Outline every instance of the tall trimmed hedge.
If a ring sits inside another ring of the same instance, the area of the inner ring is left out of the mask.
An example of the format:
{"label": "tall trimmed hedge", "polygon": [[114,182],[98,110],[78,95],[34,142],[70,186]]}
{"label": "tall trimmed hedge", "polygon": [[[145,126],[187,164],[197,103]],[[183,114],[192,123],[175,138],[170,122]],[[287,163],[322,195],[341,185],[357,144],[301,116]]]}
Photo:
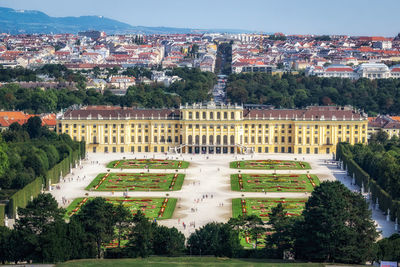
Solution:
{"label": "tall trimmed hedge", "polygon": [[[81,142],[78,147],[78,149],[74,151],[67,157],[57,164],[51,169],[47,171],[45,177],[37,177],[34,181],[27,185],[23,188],[15,193],[10,197],[10,201],[7,207],[7,212],[10,218],[15,218],[15,214],[16,208],[24,208],[30,200],[40,194],[43,185],[43,190],[49,187],[50,183],[59,183],[61,174],[64,176],[70,173],[71,167],[73,167],[81,158],[85,156],[85,151],[84,149],[85,143]],[[0,217],[4,218],[0,213]],[[83,146],[83,152],[81,151]]]}
{"label": "tall trimmed hedge", "polygon": [[378,200],[380,209],[385,212],[389,209],[391,214],[390,215],[391,219],[400,218],[400,201],[395,200],[384,190],[378,185],[375,179],[374,179],[366,172],[354,161],[353,156],[349,148],[349,144],[343,143],[339,143],[337,146],[337,150],[336,159],[343,161],[344,167],[347,167],[348,172],[351,177],[354,173],[356,184],[359,186],[364,185],[364,189],[369,189],[371,192],[372,200],[375,204],[377,198]]}
{"label": "tall trimmed hedge", "polygon": [[0,226],[4,226],[4,221],[5,215],[6,205],[4,204],[0,204]]}
{"label": "tall trimmed hedge", "polygon": [[41,177],[37,177],[34,181],[30,183],[20,190],[19,190],[10,197],[10,200],[8,204],[8,214],[10,218],[15,218],[15,212],[17,207],[20,208],[20,207],[24,208],[30,200],[36,197],[41,191],[43,183],[43,178]]}

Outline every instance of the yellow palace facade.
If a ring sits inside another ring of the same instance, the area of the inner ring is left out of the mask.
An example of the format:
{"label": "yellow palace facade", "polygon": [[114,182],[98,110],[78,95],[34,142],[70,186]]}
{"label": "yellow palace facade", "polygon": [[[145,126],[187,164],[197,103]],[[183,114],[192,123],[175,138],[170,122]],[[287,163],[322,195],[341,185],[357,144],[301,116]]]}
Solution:
{"label": "yellow palace facade", "polygon": [[368,116],[349,107],[323,106],[313,106],[303,109],[248,109],[241,105],[232,105],[216,104],[212,102],[207,104],[184,105],[177,109],[145,109],[125,108],[109,106],[89,106],[78,108],[71,108],[57,118],[57,132],[69,134],[73,140],[85,141],[89,152],[99,153],[133,152],[131,153],[143,152],[164,153],[168,152],[183,153],[198,153],[223,154],[246,153],[286,153],[309,154],[326,154],[335,153],[337,142],[362,143],[367,143]]}

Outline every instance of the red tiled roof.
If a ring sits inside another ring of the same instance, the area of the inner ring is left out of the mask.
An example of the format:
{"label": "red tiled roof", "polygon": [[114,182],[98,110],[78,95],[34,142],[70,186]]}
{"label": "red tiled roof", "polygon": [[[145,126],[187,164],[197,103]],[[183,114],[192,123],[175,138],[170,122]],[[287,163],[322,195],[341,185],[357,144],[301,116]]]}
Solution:
{"label": "red tiled roof", "polygon": [[348,67],[342,67],[344,68],[337,67],[329,68],[329,66],[326,70],[326,72],[353,72],[354,70],[352,68]]}

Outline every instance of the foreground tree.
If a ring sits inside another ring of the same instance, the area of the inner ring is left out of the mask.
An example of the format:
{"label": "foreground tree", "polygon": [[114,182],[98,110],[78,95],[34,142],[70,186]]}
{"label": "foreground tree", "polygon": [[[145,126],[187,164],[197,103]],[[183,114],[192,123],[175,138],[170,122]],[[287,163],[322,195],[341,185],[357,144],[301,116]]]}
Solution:
{"label": "foreground tree", "polygon": [[147,257],[153,253],[153,245],[154,229],[157,225],[155,223],[151,223],[143,214],[140,210],[135,215],[133,219],[133,225],[128,236],[129,237],[129,241],[127,245],[127,249],[128,253],[131,257]]}
{"label": "foreground tree", "polygon": [[238,232],[232,228],[231,224],[225,224],[212,222],[207,224],[201,228],[195,231],[195,233],[191,234],[188,240],[188,248],[190,252],[195,255],[209,255],[234,257],[241,248]]}
{"label": "foreground tree", "polygon": [[233,229],[238,230],[239,235],[243,236],[245,239],[248,235],[255,243],[255,249],[257,249],[259,238],[260,235],[266,232],[262,219],[255,215],[248,215],[244,216],[240,215],[239,217],[235,218],[231,218],[228,222],[228,223]]}
{"label": "foreground tree", "polygon": [[395,261],[399,262],[400,260],[400,235],[398,234],[394,234],[388,238],[385,238],[380,240],[376,243],[377,249],[377,255],[376,260],[379,261]]}
{"label": "foreground tree", "polygon": [[291,217],[287,216],[283,206],[280,202],[276,207],[272,208],[271,212],[269,215],[269,220],[268,225],[270,225],[270,230],[272,234],[267,236],[266,241],[266,246],[265,251],[267,255],[274,258],[278,258],[282,259],[284,256],[284,252],[287,251],[292,252],[294,247],[296,223],[299,221],[299,217]]}
{"label": "foreground tree", "polygon": [[92,200],[90,200],[83,206],[78,214],[73,219],[81,224],[88,237],[88,239],[96,244],[97,252],[97,256],[99,259],[102,255],[102,251],[101,248],[102,244],[112,241],[115,235],[114,231],[114,227],[116,222],[115,213],[115,209],[112,203],[107,203],[105,199],[100,197],[97,197]]}
{"label": "foreground tree", "polygon": [[153,240],[153,250],[155,255],[173,256],[177,256],[182,255],[185,249],[185,236],[174,227],[173,228],[169,228],[165,226],[158,226],[154,229]]}
{"label": "foreground tree", "polygon": [[118,249],[119,247],[120,249],[121,239],[126,231],[127,231],[129,226],[132,219],[132,216],[129,210],[122,205],[122,203],[119,204],[121,205],[116,206],[115,209],[115,216],[117,232],[118,244]]}
{"label": "foreground tree", "polygon": [[337,180],[336,182],[324,182],[314,190],[306,205],[304,212],[303,210],[304,221],[299,224],[297,231],[297,236],[295,244],[296,258],[313,261],[328,262],[362,263],[372,258],[374,242],[378,236],[376,229],[366,202],[361,195],[354,193],[349,190]]}

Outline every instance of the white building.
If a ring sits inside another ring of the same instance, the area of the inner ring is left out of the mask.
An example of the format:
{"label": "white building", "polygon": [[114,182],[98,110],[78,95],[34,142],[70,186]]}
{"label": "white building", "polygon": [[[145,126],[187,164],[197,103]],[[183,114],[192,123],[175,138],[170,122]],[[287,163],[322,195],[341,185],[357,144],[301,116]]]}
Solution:
{"label": "white building", "polygon": [[364,63],[354,68],[349,66],[338,64],[328,66],[324,68],[319,66],[312,66],[306,69],[306,76],[331,77],[346,78],[354,80],[361,78],[376,79],[396,78],[400,78],[400,65],[397,65],[390,68],[386,65],[382,63]]}
{"label": "white building", "polygon": [[385,64],[381,63],[363,63],[358,66],[355,70],[360,78],[376,79],[389,78],[391,77],[389,68]]}

